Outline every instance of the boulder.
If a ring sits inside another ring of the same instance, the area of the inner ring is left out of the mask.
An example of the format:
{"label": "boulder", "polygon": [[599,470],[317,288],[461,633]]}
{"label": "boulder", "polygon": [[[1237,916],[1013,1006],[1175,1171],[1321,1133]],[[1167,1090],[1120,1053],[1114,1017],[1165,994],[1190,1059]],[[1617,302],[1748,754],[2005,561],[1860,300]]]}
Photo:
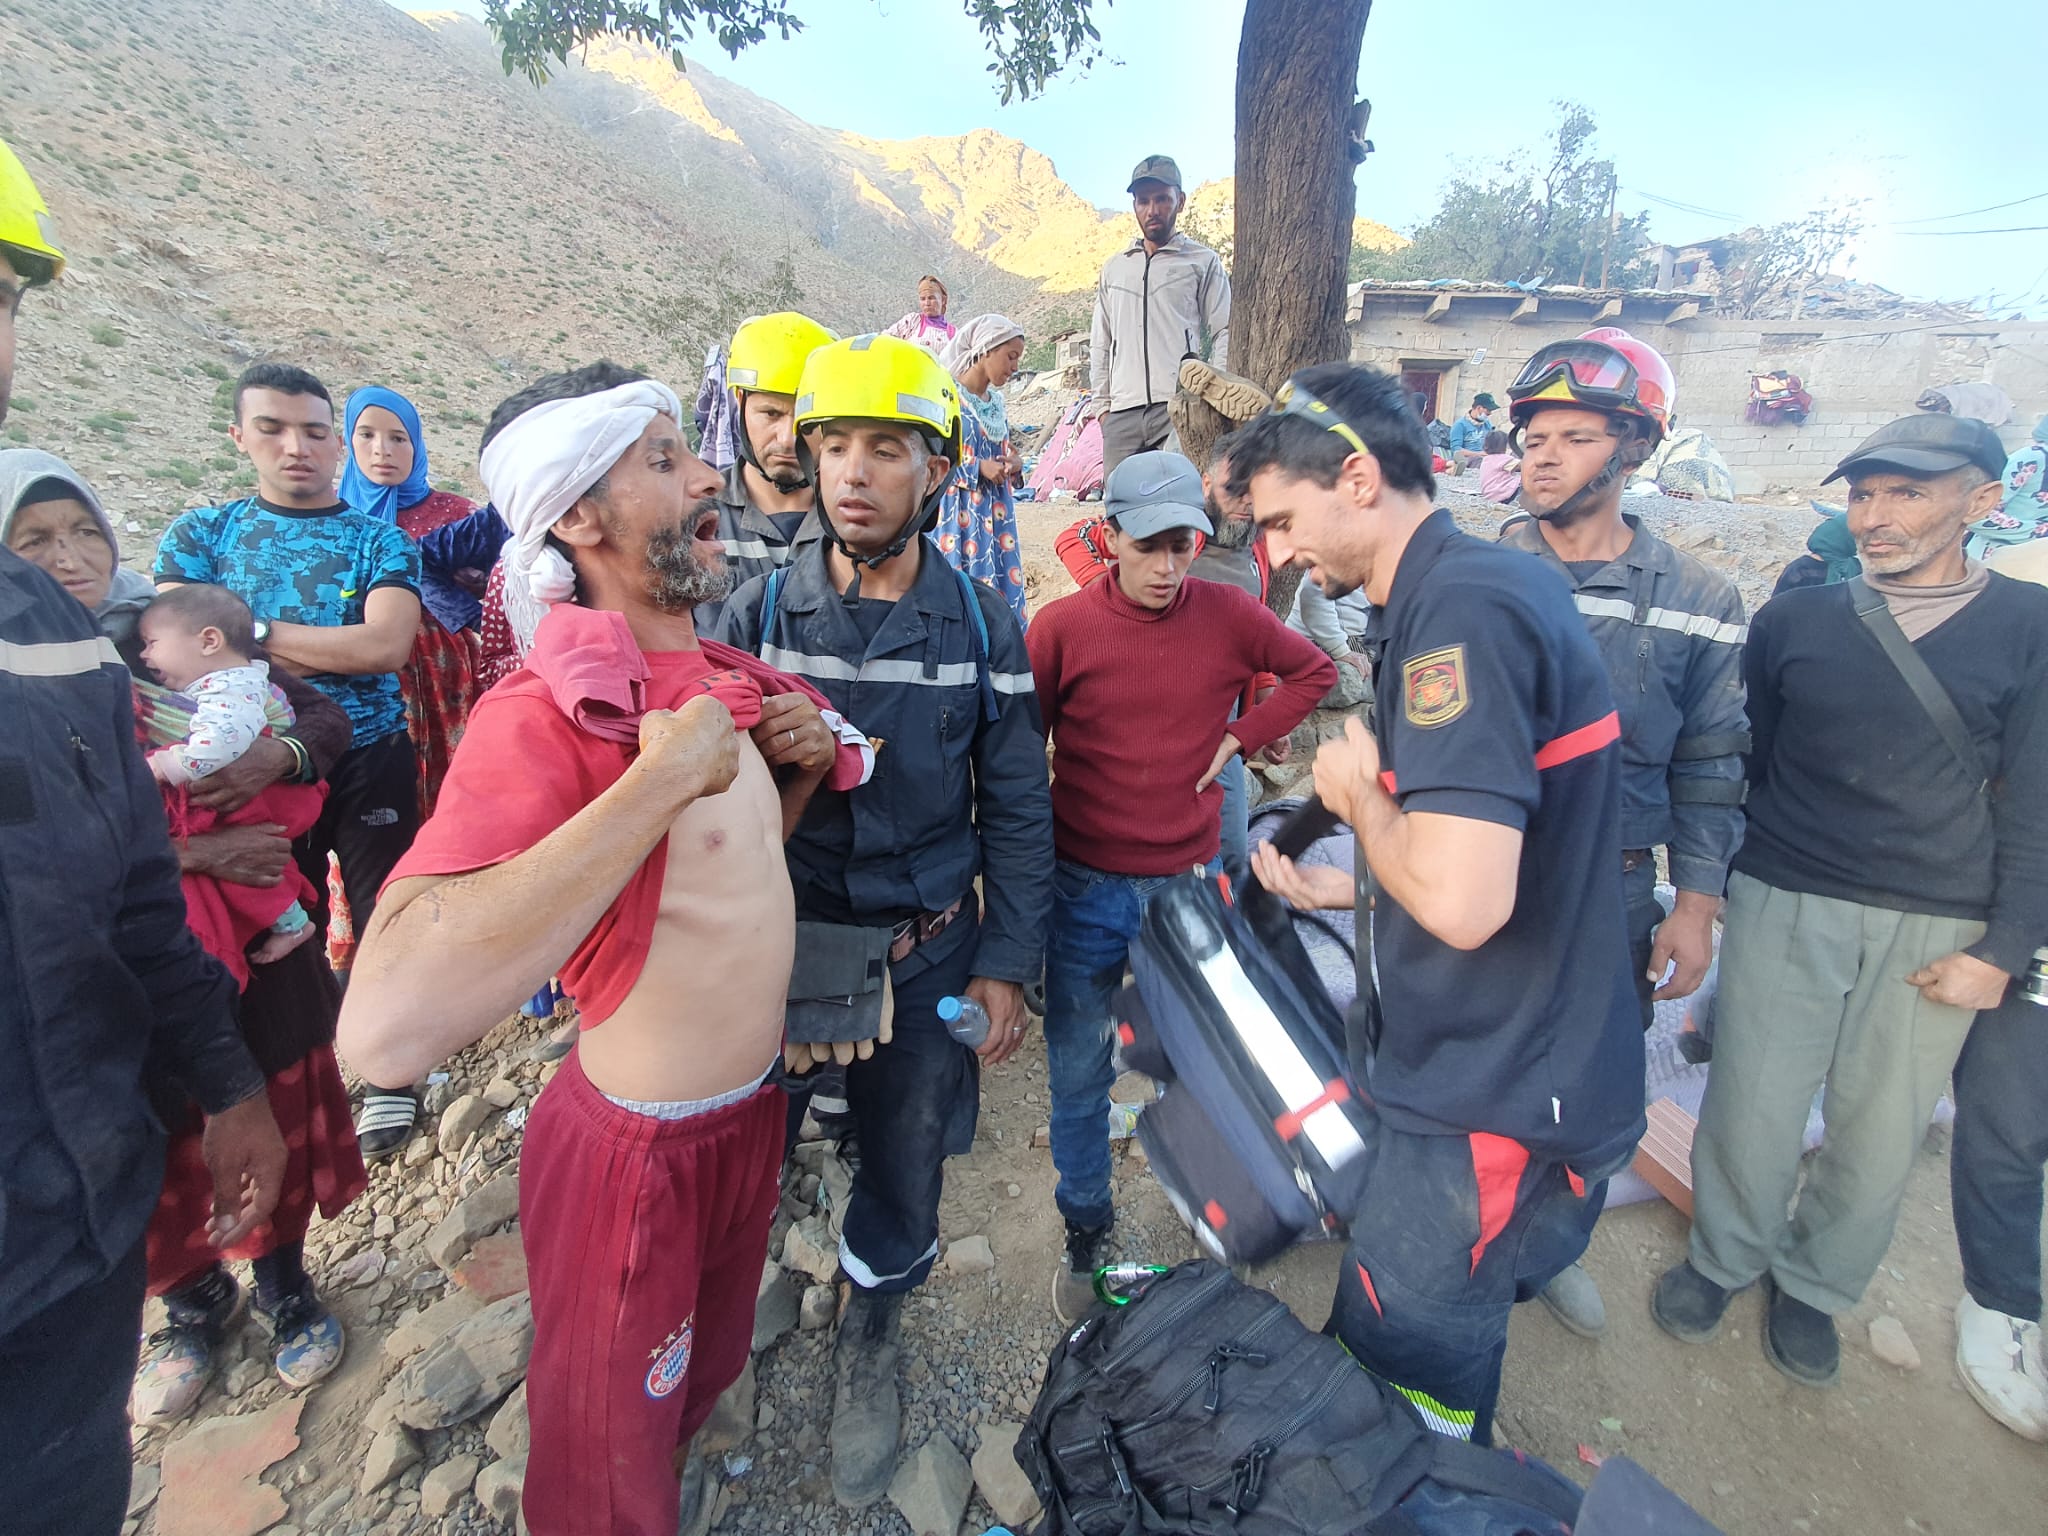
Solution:
{"label": "boulder", "polygon": [[737,1447],[753,1435],[756,1416],[756,1382],[754,1365],[751,1356],[739,1378],[722,1394],[694,1443],[696,1450],[708,1456],[714,1456]]}
{"label": "boulder", "polygon": [[395,1425],[374,1436],[364,1459],[357,1487],[359,1495],[366,1498],[399,1477],[421,1461],[421,1452],[412,1434],[403,1427]]}
{"label": "boulder", "polygon": [[423,1311],[408,1314],[385,1336],[384,1353],[387,1360],[399,1362],[409,1358],[459,1324],[483,1309],[484,1302],[467,1292],[458,1290],[450,1293]]}
{"label": "boulder", "polygon": [[451,1277],[461,1289],[473,1295],[482,1303],[490,1303],[529,1289],[528,1267],[522,1239],[517,1232],[502,1232],[486,1236],[478,1240],[464,1259],[452,1269]]}
{"label": "boulder", "polygon": [[1010,1421],[985,1426],[981,1431],[981,1443],[971,1462],[974,1484],[1000,1522],[1014,1528],[1023,1528],[1039,1516],[1041,1505],[1035,1490],[1017,1462],[1013,1451],[1022,1426]]}
{"label": "boulder", "polygon": [[799,1323],[802,1330],[812,1331],[828,1326],[836,1315],[837,1299],[834,1287],[827,1284],[815,1284],[806,1288],[801,1299]]}
{"label": "boulder", "polygon": [[438,1519],[448,1514],[469,1491],[478,1474],[480,1462],[476,1456],[456,1455],[429,1470],[422,1479],[419,1487],[421,1511],[428,1517]]}
{"label": "boulder", "polygon": [[527,1459],[523,1456],[495,1462],[482,1470],[475,1482],[474,1493],[480,1505],[502,1525],[509,1527],[518,1519]]}
{"label": "boulder", "polygon": [[988,1238],[984,1235],[974,1235],[957,1239],[948,1245],[943,1265],[949,1273],[964,1275],[987,1273],[995,1268],[995,1258]]}
{"label": "boulder", "polygon": [[290,1512],[279,1490],[260,1481],[261,1472],[299,1449],[297,1425],[305,1400],[292,1399],[259,1413],[214,1418],[195,1425],[167,1446],[161,1461],[161,1491],[154,1513],[155,1529],[167,1536],[251,1536],[276,1524]]}
{"label": "boulder", "polygon": [[838,1268],[837,1245],[824,1218],[815,1215],[806,1218],[791,1228],[785,1239],[782,1260],[784,1267],[809,1276],[816,1283],[829,1284],[835,1278]]}
{"label": "boulder", "polygon": [[453,1271],[480,1238],[515,1219],[518,1213],[518,1187],[516,1175],[507,1174],[496,1177],[462,1198],[432,1230],[425,1241],[428,1255],[443,1271]]}
{"label": "boulder", "polygon": [[758,1293],[751,1345],[753,1351],[758,1352],[772,1345],[797,1325],[799,1318],[799,1303],[796,1293],[777,1265],[769,1261],[764,1264]]}
{"label": "boulder", "polygon": [[485,1437],[486,1446],[502,1461],[524,1461],[529,1452],[531,1439],[527,1408],[526,1386],[523,1380],[511,1393],[492,1418]]}
{"label": "boulder", "polygon": [[503,1399],[525,1376],[534,1336],[530,1299],[523,1292],[484,1308],[426,1347],[395,1376],[382,1397],[397,1422],[418,1430],[444,1428],[464,1421]]}
{"label": "boulder", "polygon": [[438,1145],[444,1157],[455,1158],[470,1139],[480,1129],[494,1111],[490,1103],[480,1095],[465,1094],[451,1102],[442,1114],[439,1124]]}
{"label": "boulder", "polygon": [[900,1464],[888,1488],[888,1497],[903,1516],[915,1536],[955,1536],[973,1486],[969,1465],[945,1435],[935,1433]]}

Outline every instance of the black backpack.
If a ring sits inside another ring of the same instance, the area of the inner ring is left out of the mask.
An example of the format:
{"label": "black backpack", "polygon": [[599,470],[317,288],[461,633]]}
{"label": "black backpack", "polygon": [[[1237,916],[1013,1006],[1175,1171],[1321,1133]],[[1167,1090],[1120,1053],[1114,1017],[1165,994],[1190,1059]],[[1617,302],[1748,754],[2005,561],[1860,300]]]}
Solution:
{"label": "black backpack", "polygon": [[1433,1433],[1404,1398],[1359,1366],[1337,1340],[1308,1330],[1277,1297],[1242,1284],[1220,1264],[1199,1259],[1142,1280],[1119,1306],[1098,1306],[1055,1347],[1040,1396],[1014,1451],[1046,1511],[1038,1536],[1129,1536],[1159,1532],[1247,1536],[1567,1536],[1580,1508],[1580,1490],[1544,1463]]}

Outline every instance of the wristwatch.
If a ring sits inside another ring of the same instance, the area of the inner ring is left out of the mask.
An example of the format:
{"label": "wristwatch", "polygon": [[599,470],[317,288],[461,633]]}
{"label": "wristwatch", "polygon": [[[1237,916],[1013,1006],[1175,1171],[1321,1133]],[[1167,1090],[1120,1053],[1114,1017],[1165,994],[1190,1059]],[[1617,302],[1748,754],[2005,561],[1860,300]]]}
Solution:
{"label": "wristwatch", "polygon": [[272,626],[270,621],[260,619],[253,622],[252,630],[253,637],[258,644],[266,643]]}

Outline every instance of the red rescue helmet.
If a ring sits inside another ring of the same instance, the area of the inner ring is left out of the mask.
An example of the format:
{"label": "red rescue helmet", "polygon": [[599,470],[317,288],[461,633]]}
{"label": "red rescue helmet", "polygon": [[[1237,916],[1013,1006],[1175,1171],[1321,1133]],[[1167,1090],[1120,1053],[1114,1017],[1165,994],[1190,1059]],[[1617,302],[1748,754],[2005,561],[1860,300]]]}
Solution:
{"label": "red rescue helmet", "polygon": [[1642,424],[1653,446],[1665,435],[1675,400],[1675,383],[1669,365],[1657,350],[1618,327],[1599,327],[1572,340],[1548,344],[1531,357],[1509,389],[1511,422],[1521,428],[1545,404],[1567,404],[1633,418]]}

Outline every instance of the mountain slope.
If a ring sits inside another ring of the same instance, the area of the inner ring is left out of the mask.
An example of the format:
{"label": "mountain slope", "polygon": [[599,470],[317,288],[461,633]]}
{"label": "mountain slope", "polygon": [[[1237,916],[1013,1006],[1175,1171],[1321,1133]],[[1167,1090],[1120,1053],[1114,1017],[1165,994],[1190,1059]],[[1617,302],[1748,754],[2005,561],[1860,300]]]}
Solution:
{"label": "mountain slope", "polygon": [[[340,395],[364,382],[388,382],[421,404],[436,480],[475,491],[476,436],[494,404],[535,373],[607,355],[648,369],[692,393],[706,343],[780,294],[846,334],[887,325],[910,308],[918,274],[937,271],[950,285],[956,318],[1001,308],[1039,334],[1080,321],[1101,260],[1132,237],[1129,211],[1093,209],[1039,152],[991,130],[893,143],[814,125],[697,65],[678,76],[664,54],[601,43],[542,89],[505,77],[488,31],[460,15],[408,16],[380,0],[0,0],[0,131],[37,175],[72,263],[63,284],[28,301],[10,442],[34,442],[71,456],[122,513],[153,529],[185,505],[247,488],[247,470],[226,440],[226,381],[254,356],[283,356],[316,369]],[[1228,182],[1197,190],[1194,210],[1228,229]]]}

